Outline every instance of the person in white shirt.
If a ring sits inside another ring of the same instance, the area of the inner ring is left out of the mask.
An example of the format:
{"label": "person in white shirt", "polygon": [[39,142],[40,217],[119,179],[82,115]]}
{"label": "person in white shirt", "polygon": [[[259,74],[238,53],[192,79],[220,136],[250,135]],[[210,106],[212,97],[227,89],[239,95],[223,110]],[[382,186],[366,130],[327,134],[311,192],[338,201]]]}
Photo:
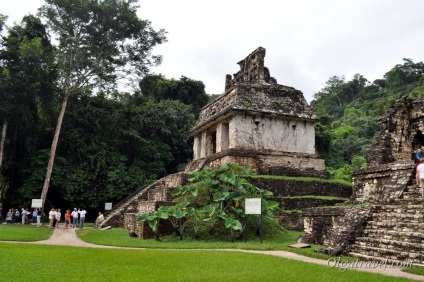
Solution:
{"label": "person in white shirt", "polygon": [[416,172],[416,176],[417,184],[419,181],[420,185],[423,199],[424,199],[424,157],[420,159],[420,163],[417,167]]}
{"label": "person in white shirt", "polygon": [[80,216],[80,228],[81,230],[84,226],[85,218],[87,211],[86,213],[85,209],[81,209],[83,210],[78,210],[78,212]]}
{"label": "person in white shirt", "polygon": [[74,210],[71,214],[72,218],[72,222],[73,228],[77,228],[78,224],[78,216],[79,216],[78,212],[76,208],[74,208]]}
{"label": "person in white shirt", "polygon": [[56,213],[56,225],[55,227],[59,228],[59,223],[61,216],[61,211],[59,208]]}
{"label": "person in white shirt", "polygon": [[37,208],[37,227],[41,226],[42,225],[41,220],[41,210],[38,210]]}
{"label": "person in white shirt", "polygon": [[53,223],[55,216],[55,212],[53,208],[49,213],[49,228],[53,228]]}

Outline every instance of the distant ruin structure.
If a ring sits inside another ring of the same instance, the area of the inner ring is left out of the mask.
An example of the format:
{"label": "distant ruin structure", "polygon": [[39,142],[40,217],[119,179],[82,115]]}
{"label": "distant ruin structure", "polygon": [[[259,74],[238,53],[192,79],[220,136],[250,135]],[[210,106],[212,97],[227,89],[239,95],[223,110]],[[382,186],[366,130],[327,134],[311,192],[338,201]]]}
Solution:
{"label": "distant ruin structure", "polygon": [[305,100],[302,92],[291,87],[277,84],[276,79],[270,76],[269,70],[264,66],[265,48],[259,47],[244,59],[239,62],[240,70],[232,76],[226,74],[225,93],[203,108],[197,123],[190,133],[194,138],[193,155],[193,161],[209,158],[212,167],[218,167],[223,164],[231,162],[249,166],[262,174],[273,174],[298,175],[303,172],[310,176],[316,176],[325,177],[325,169],[324,160],[316,154],[315,145],[315,131],[314,126],[318,119]]}
{"label": "distant ruin structure", "polygon": [[415,172],[411,154],[416,148],[424,144],[422,133],[424,129],[424,99],[413,99],[404,97],[399,100],[379,119],[380,125],[380,132],[373,147],[368,150],[367,155],[368,167],[352,171],[353,185],[353,194],[348,202],[349,206],[341,206],[332,209],[320,208],[309,208],[303,213],[305,233],[304,242],[324,244],[324,252],[337,256],[346,253],[364,260],[410,262],[416,265],[424,266],[424,247],[422,243],[424,238],[424,201],[421,194],[420,188],[415,185]]}

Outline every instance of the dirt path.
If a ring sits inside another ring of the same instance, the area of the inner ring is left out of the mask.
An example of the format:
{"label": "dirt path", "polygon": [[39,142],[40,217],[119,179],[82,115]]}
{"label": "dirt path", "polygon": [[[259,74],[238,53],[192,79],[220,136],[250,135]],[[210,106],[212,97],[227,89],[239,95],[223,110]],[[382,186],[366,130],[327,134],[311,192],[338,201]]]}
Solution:
{"label": "dirt path", "polygon": [[[33,242],[26,242],[29,244],[59,245],[66,246],[97,248],[120,249],[129,249],[146,250],[142,248],[135,248],[121,247],[97,245],[85,242],[78,238],[75,232],[76,229],[70,228],[66,229],[62,228],[56,228],[52,236],[48,240]],[[308,257],[293,253],[284,251],[264,251],[246,250],[226,249],[222,249],[222,251],[233,251],[253,253],[270,255],[285,258],[306,262],[328,266],[330,267],[335,265],[336,261],[330,261]],[[410,279],[424,281],[424,277],[423,276],[411,274],[403,272],[398,268],[382,268],[378,267],[374,268],[359,267],[355,268],[351,268],[359,271],[363,271],[398,277],[408,278]],[[348,268],[346,272],[351,271]],[[16,243],[15,241],[10,243]]]}

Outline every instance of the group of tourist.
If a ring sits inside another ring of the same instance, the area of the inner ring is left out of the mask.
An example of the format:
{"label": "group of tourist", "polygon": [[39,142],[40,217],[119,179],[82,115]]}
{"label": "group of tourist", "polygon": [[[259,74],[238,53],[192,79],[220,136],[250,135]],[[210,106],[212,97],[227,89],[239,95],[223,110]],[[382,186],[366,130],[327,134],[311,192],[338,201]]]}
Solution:
{"label": "group of tourist", "polygon": [[31,213],[28,208],[22,208],[20,212],[19,209],[15,208],[12,209],[9,209],[9,210],[6,215],[6,222],[12,224],[16,224],[23,223],[21,224],[37,223],[37,227],[41,225],[41,213],[39,209],[35,207]]}
{"label": "group of tourist", "polygon": [[[41,210],[35,207],[31,213],[28,208],[22,208],[20,212],[19,209],[14,208],[8,210],[6,217],[6,222],[12,224],[25,224],[36,223],[37,228],[42,225],[41,220]],[[69,209],[65,211],[64,218],[64,228],[83,228],[87,212],[85,209],[79,209],[75,208],[72,212]],[[52,208],[48,214],[49,222],[49,228],[59,228],[59,224],[61,220],[62,216],[61,209],[56,209]],[[103,214],[99,211],[97,218],[96,218],[94,227],[98,227],[101,222],[103,222],[104,218]]]}
{"label": "group of tourist", "polygon": [[[85,217],[87,213],[85,209],[78,209],[78,211],[75,207],[71,214],[71,210],[67,209],[64,215],[64,228],[69,228],[67,227],[76,228],[83,228],[84,226],[85,221]],[[59,223],[61,219],[62,214],[60,209],[57,209],[57,210],[53,208],[49,213],[49,228],[59,228]]]}

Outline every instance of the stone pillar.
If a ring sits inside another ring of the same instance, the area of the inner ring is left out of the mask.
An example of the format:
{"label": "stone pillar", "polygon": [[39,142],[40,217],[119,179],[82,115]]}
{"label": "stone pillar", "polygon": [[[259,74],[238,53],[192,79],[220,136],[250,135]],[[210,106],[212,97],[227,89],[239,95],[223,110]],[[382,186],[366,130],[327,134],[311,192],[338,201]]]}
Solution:
{"label": "stone pillar", "polygon": [[[206,131],[205,134],[205,152],[206,156],[212,155],[214,150],[213,145],[211,132]],[[202,137],[202,142],[203,140],[203,135]]]}
{"label": "stone pillar", "polygon": [[220,152],[224,150],[229,148],[229,124],[227,123],[220,123],[219,125],[218,123],[216,134],[216,152]]}
{"label": "stone pillar", "polygon": [[202,141],[201,135],[198,135],[194,137],[193,150],[193,160],[197,160],[197,159],[201,158],[201,147],[202,149],[201,143],[201,139]]}
{"label": "stone pillar", "polygon": [[236,125],[237,116],[232,116],[229,122],[229,143],[228,148],[236,148],[238,147],[237,136],[237,123]]}
{"label": "stone pillar", "polygon": [[201,141],[200,158],[203,158],[208,156],[207,143],[207,135],[208,135],[206,131],[205,131],[201,133]]}

